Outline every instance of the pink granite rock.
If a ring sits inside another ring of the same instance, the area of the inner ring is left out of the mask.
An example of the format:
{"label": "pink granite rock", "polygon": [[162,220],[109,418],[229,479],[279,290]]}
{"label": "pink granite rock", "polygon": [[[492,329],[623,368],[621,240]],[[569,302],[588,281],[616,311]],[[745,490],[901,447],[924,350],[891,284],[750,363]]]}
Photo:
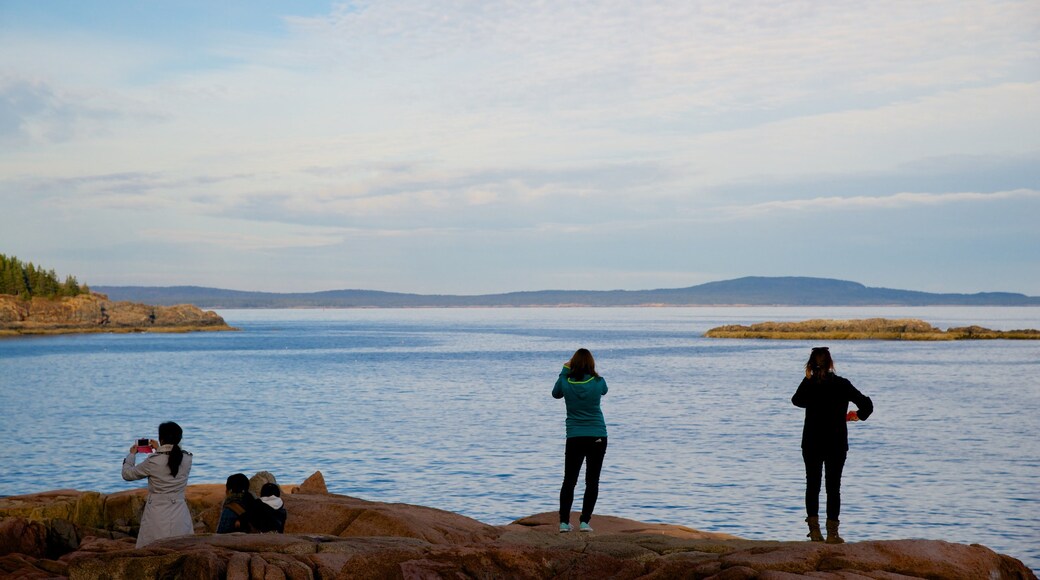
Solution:
{"label": "pink granite rock", "polygon": [[372,502],[336,494],[314,495],[297,493],[283,498],[288,515],[285,531],[291,533],[324,534],[343,537],[374,536],[392,536],[416,538],[436,544],[482,542],[497,538],[500,532],[497,528],[454,513],[421,506]]}
{"label": "pink granite rock", "polygon": [[[648,523],[612,516],[596,515],[590,523],[597,534],[656,534],[686,539],[739,539],[738,537],[721,533],[706,532],[683,526],[670,524]],[[551,533],[558,533],[559,520],[557,512],[544,512],[519,519],[506,526],[506,530],[527,529]],[[577,511],[572,516],[572,522],[577,522],[580,515]]]}
{"label": "pink granite rock", "polygon": [[[227,578],[232,580],[330,578],[541,578],[793,580],[799,578],[905,580],[909,578],[1019,579],[1036,580],[1036,575],[1017,560],[984,547],[929,540],[872,541],[833,545],[805,542],[751,541],[676,525],[652,524],[603,515],[593,518],[594,533],[558,534],[555,512],[527,516],[506,526],[493,527],[460,515],[422,506],[380,503],[324,492],[324,482],[313,476],[305,492],[282,495],[289,515],[286,534],[199,534],[162,540],[138,551],[131,536],[123,536],[117,529],[134,529],[145,491],[139,490],[108,495],[67,490],[0,499],[0,576],[18,578],[59,578],[92,579],[132,577]],[[190,485],[186,496],[201,532],[212,529],[224,494],[223,484]]]}
{"label": "pink granite rock", "polygon": [[19,517],[11,517],[0,520],[0,555],[13,554],[22,554],[30,557],[41,558],[47,554],[47,528],[42,523],[32,521]]}
{"label": "pink granite rock", "polygon": [[293,491],[293,493],[306,494],[313,494],[324,495],[329,493],[323,476],[320,471],[316,471],[310,476]]}

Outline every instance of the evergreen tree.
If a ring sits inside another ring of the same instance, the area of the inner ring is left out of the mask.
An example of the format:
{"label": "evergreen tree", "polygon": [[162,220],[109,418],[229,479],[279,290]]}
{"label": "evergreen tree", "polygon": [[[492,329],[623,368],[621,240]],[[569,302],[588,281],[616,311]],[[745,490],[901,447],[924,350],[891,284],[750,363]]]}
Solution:
{"label": "evergreen tree", "polygon": [[20,266],[16,269],[16,264],[10,259],[6,255],[0,254],[0,293],[5,294],[18,294],[18,286],[16,282],[17,278],[21,276]]}
{"label": "evergreen tree", "polygon": [[25,264],[15,257],[0,254],[0,294],[15,295],[27,300],[33,297],[44,297],[51,298],[63,296],[74,296],[84,293],[89,293],[89,286],[79,284],[75,277],[69,274],[63,283],[53,269],[48,270],[37,266],[31,262]]}
{"label": "evergreen tree", "polygon": [[70,297],[80,295],[80,287],[74,276],[68,275],[65,280],[60,289],[60,295]]}
{"label": "evergreen tree", "polygon": [[26,283],[24,272],[19,265],[12,264],[8,269],[5,279],[7,288],[4,294],[21,295],[28,293],[28,287]]}

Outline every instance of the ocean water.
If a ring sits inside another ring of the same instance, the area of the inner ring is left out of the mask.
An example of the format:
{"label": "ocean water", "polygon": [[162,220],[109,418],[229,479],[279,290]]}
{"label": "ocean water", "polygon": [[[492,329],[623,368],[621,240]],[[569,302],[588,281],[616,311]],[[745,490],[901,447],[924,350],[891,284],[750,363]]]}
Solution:
{"label": "ocean water", "polygon": [[[682,525],[755,539],[804,540],[804,478],[799,446],[803,412],[789,403],[813,342],[705,339],[702,332],[721,324],[815,318],[918,317],[944,328],[975,323],[997,329],[1040,328],[1040,308],[631,308],[339,310],[220,310],[239,333],[98,335],[0,339],[0,496],[66,488],[111,492],[141,485],[120,480],[120,462],[135,437],[154,437],[158,422],[176,419],[185,429],[184,447],[194,453],[192,482],[222,482],[232,472],[272,471],[281,482],[296,483],[320,469],[331,491],[377,501],[415,503],[453,511],[496,525],[539,512],[555,511],[563,467],[565,407],[549,393],[561,366],[578,346],[591,349],[611,391],[602,401],[610,437],[596,513]],[[850,424],[851,447],[843,481],[842,531],[847,540],[929,538],[986,545],[1040,570],[1040,341],[930,342],[849,341],[829,343],[839,372],[875,401],[876,412],[867,422]]]}

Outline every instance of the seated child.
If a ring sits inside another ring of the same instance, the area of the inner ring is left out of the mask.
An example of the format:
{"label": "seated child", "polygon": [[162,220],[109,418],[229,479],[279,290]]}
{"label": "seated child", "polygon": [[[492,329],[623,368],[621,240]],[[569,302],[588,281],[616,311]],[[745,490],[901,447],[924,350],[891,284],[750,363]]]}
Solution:
{"label": "seated child", "polygon": [[216,533],[247,532],[253,531],[252,520],[258,502],[249,491],[249,479],[243,474],[237,473],[228,477],[226,483],[226,496],[223,503]]}
{"label": "seated child", "polygon": [[266,483],[261,487],[260,500],[257,504],[252,522],[255,529],[260,532],[272,532],[283,533],[287,515],[283,501],[280,497],[280,487],[274,483]]}

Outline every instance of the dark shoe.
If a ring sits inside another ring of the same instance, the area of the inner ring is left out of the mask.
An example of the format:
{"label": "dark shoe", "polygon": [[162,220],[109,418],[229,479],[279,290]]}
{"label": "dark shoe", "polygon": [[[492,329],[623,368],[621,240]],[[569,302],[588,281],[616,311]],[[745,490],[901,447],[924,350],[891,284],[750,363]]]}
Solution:
{"label": "dark shoe", "polygon": [[817,515],[806,518],[809,529],[807,536],[812,542],[823,542],[824,540],[819,523],[819,519]]}
{"label": "dark shoe", "polygon": [[825,541],[828,544],[840,544],[845,543],[845,540],[840,537],[838,533],[839,525],[839,520],[834,520],[828,519],[826,521],[827,537]]}

